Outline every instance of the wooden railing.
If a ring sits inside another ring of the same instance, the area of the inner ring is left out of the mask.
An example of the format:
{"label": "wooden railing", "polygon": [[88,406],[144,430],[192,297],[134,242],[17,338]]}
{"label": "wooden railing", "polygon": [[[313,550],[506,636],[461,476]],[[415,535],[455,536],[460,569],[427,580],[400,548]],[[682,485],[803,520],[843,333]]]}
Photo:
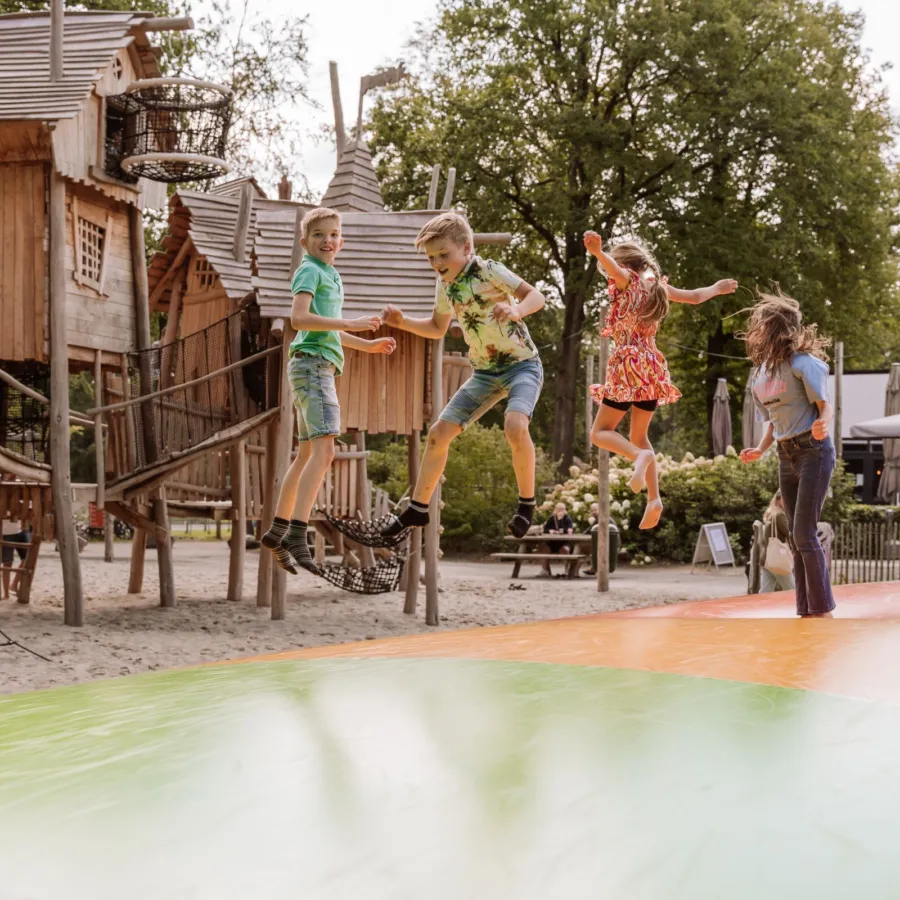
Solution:
{"label": "wooden railing", "polygon": [[887,519],[879,522],[857,523],[840,523],[835,529],[835,537],[832,556],[832,577],[835,584],[846,584],[900,580],[900,523]]}

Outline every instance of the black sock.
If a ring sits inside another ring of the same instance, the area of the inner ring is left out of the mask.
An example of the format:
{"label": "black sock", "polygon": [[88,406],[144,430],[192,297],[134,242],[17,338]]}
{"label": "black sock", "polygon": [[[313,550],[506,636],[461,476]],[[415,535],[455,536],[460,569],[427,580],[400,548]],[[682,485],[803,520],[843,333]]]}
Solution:
{"label": "black sock", "polygon": [[515,537],[520,538],[526,534],[531,526],[535,507],[535,498],[525,498],[519,497],[519,500],[516,512],[508,524],[508,529]]}
{"label": "black sock", "polygon": [[276,516],[273,520],[271,527],[261,538],[261,543],[270,549],[273,549],[279,545],[281,540],[288,530],[289,524],[287,520]]}
{"label": "black sock", "polygon": [[292,518],[287,532],[282,540],[282,547],[286,549],[297,564],[311,572],[318,574],[318,569],[310,552],[307,539],[308,523]]}
{"label": "black sock", "polygon": [[411,527],[423,527],[429,523],[428,505],[412,500],[409,505],[392,523],[382,530],[381,534],[387,537],[392,537]]}

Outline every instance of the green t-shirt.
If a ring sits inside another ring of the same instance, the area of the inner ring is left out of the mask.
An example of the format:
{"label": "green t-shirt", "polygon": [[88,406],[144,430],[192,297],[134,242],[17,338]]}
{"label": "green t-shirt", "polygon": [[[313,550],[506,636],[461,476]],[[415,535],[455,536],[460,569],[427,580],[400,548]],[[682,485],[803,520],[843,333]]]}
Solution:
{"label": "green t-shirt", "polygon": [[[309,292],[312,296],[309,312],[327,318],[340,318],[342,314],[343,292],[341,277],[335,268],[307,253],[293,277],[291,287],[292,295]],[[310,355],[320,356],[335,366],[339,375],[344,367],[344,355],[338,331],[299,331],[290,348],[292,355],[299,350]]]}

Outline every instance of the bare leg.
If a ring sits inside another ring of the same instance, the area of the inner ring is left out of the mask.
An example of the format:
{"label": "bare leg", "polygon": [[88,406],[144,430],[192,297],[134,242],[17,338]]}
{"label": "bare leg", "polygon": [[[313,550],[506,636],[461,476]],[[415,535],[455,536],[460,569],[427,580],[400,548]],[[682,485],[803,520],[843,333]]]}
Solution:
{"label": "bare leg", "polygon": [[460,426],[439,419],[430,429],[425,451],[421,462],[419,476],[412,497],[417,503],[427,506],[437,486],[446,466],[450,445],[453,441],[463,430]]}
{"label": "bare leg", "polygon": [[328,435],[304,443],[309,445],[307,462],[303,465],[295,493],[295,501],[292,512],[293,518],[303,522],[308,522],[315,501],[322,483],[333,461],[335,453],[334,436]]}
{"label": "bare leg", "polygon": [[632,489],[637,492],[643,488],[645,474],[653,460],[653,452],[638,447],[615,430],[621,422],[626,412],[601,404],[591,431],[592,443],[600,448],[613,452],[635,462],[635,472],[631,482]]}
{"label": "bare leg", "polygon": [[297,455],[284,477],[275,513],[276,516],[285,519],[290,519],[296,504],[298,486],[302,472],[311,454],[312,441],[304,441],[299,444]]}
{"label": "bare leg", "polygon": [[[663,506],[660,497],[656,460],[654,456],[646,472],[646,479],[648,494],[648,500],[644,515],[640,524],[640,529],[645,530],[654,528],[658,523],[663,511]],[[649,450],[652,454],[652,448],[648,436],[648,431],[654,412],[633,407],[631,411],[630,436],[632,443],[643,450]]]}
{"label": "bare leg", "polygon": [[529,418],[523,413],[514,411],[506,413],[504,429],[506,438],[512,451],[512,460],[520,497],[527,498],[535,497],[535,448],[529,432]]}

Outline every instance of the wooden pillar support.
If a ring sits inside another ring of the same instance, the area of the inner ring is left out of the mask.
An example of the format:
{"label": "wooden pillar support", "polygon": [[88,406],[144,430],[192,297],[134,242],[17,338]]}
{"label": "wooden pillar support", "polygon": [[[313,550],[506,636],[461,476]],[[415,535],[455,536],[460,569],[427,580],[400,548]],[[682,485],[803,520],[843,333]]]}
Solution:
{"label": "wooden pillar support", "polygon": [[[271,527],[278,498],[275,484],[278,474],[275,469],[276,457],[274,450],[277,444],[278,422],[277,417],[268,424],[265,434],[265,472],[263,488],[263,506],[259,527],[260,537]],[[257,607],[267,607],[271,606],[272,581],[276,564],[272,552],[261,546],[257,578]],[[289,390],[286,380],[286,362],[279,353],[267,357],[267,409],[272,407],[281,390]],[[285,327],[283,320],[277,320],[271,324],[270,344],[274,342],[277,325],[278,329],[278,341],[283,339]]]}
{"label": "wooden pillar support", "polygon": [[142,593],[147,540],[147,533],[141,529],[135,529],[132,541],[128,594],[137,594]]}
{"label": "wooden pillar support", "polygon": [[50,169],[49,224],[50,328],[50,451],[52,471],[51,481],[56,533],[63,573],[65,624],[77,627],[83,625],[83,598],[78,543],[72,505],[69,422],[69,378],[66,324],[66,238],[65,183],[51,160]]}
{"label": "wooden pillar support", "polygon": [[114,517],[108,512],[104,512],[104,561],[108,563],[113,562],[115,557],[114,542],[115,535],[114,526]]}
{"label": "wooden pillar support", "polygon": [[[96,502],[96,508],[102,511],[105,507],[105,476],[106,472],[105,449],[105,436],[103,428],[103,413],[96,413],[94,417],[94,430],[97,487]],[[102,358],[102,350],[96,350],[94,365],[94,408],[104,406],[103,391]]]}
{"label": "wooden pillar support", "polygon": [[231,601],[241,601],[243,597],[243,583],[246,543],[246,508],[247,482],[246,441],[239,441],[229,449],[232,512],[232,528],[230,544],[230,561],[227,599]]}
{"label": "wooden pillar support", "polygon": [[[607,592],[609,588],[609,529],[610,507],[609,480],[609,451],[600,449],[599,453],[598,468],[598,495],[597,570],[597,592]],[[609,355],[609,340],[601,337],[598,358],[598,369],[601,378],[605,376]]]}
{"label": "wooden pillar support", "polygon": [[[405,579],[405,596],[404,613],[413,616],[416,612],[421,565],[422,545],[422,528],[415,528],[410,532],[408,550],[408,560],[404,571]],[[415,429],[409,437],[408,448],[408,472],[411,493],[417,483],[419,472],[419,457],[421,441],[421,432]]]}
{"label": "wooden pillar support", "polygon": [[[432,626],[439,625],[439,600],[438,596],[439,576],[440,510],[442,489],[439,481],[430,502],[429,509],[429,524],[425,527],[424,544],[426,596],[426,624]],[[442,337],[433,343],[431,362],[432,410],[431,423],[437,422],[444,405],[442,386],[442,368],[444,341]]]}
{"label": "wooden pillar support", "polygon": [[[278,418],[274,444],[269,451],[275,462],[275,479],[270,482],[273,493],[273,511],[290,461],[294,430],[294,409],[292,392],[286,378],[286,363],[290,354],[290,347],[295,335],[293,328],[286,322],[283,334],[282,343],[283,350],[281,357],[285,362],[282,372],[282,379],[280,391],[280,413]],[[271,604],[271,619],[276,620],[284,619],[286,610],[286,572],[279,565],[273,569]]]}

